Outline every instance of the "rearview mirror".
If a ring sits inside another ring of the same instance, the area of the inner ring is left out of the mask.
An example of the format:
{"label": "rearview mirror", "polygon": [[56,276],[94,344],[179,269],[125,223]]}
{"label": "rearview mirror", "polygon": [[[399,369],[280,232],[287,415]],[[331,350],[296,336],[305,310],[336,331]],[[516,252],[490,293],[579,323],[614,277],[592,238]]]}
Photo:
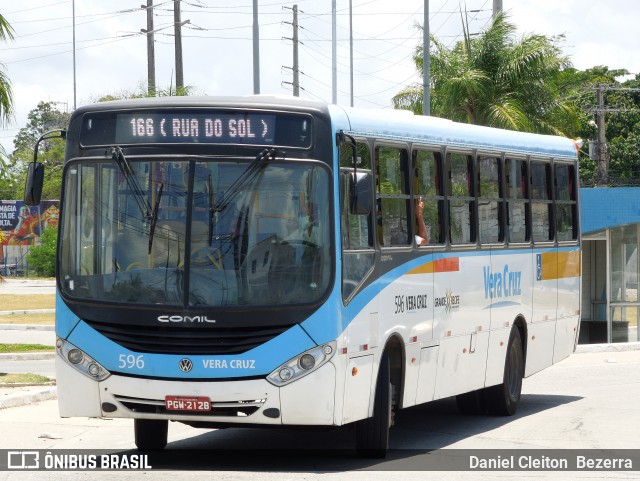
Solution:
{"label": "rearview mirror", "polygon": [[372,189],[371,174],[366,172],[353,172],[349,174],[349,189],[350,195],[349,204],[350,202],[349,210],[352,215],[368,215],[372,209]]}
{"label": "rearview mirror", "polygon": [[33,162],[28,165],[27,179],[26,177],[24,201],[26,205],[35,206],[40,204],[41,196],[43,187],[44,173],[44,164]]}

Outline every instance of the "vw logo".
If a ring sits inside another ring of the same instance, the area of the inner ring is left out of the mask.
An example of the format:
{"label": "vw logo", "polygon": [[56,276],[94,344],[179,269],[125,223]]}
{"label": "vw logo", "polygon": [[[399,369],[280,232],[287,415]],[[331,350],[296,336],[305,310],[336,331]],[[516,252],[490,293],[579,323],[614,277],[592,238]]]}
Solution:
{"label": "vw logo", "polygon": [[184,358],[179,361],[179,369],[183,372],[189,372],[193,369],[193,364],[191,360],[186,358]]}

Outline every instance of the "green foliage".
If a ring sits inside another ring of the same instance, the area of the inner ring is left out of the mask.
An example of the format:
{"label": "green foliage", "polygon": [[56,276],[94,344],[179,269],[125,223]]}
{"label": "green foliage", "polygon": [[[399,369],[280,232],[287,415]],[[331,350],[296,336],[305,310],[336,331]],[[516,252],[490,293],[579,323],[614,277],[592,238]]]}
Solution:
{"label": "green foliage", "polygon": [[[0,62],[0,126],[5,125],[11,118],[13,114],[13,95],[10,81],[5,72],[5,66]],[[0,41],[5,42],[14,38],[14,30],[2,15],[0,15]]]}
{"label": "green foliage", "polygon": [[47,351],[51,351],[55,349],[51,346],[47,346],[39,344],[0,344],[0,353],[7,353],[26,352]]}
{"label": "green foliage", "polygon": [[56,227],[49,227],[44,230],[40,237],[41,245],[36,245],[31,247],[27,258],[29,265],[38,275],[46,277],[55,277],[56,252],[57,238],[58,232]]}
{"label": "green foliage", "polygon": [[[572,105],[562,100],[552,80],[565,68],[570,66],[569,60],[563,56],[558,45],[561,38],[538,35],[531,35],[516,39],[516,27],[508,21],[506,15],[498,15],[484,33],[473,38],[469,35],[467,26],[463,23],[465,38],[451,48],[432,36],[432,43],[430,80],[431,114],[457,121],[523,131],[546,133],[561,133],[553,121],[558,114],[570,119],[574,117]],[[421,113],[423,102],[422,85],[415,85],[405,89],[393,98],[394,107]],[[422,47],[418,46],[413,59],[421,75],[424,63]]]}
{"label": "green foliage", "polygon": [[95,102],[102,102],[118,100],[155,97],[182,96],[194,95],[195,89],[191,86],[185,86],[177,88],[172,85],[166,88],[156,88],[156,95],[151,95],[148,91],[146,84],[139,84],[135,90],[125,90],[115,93],[107,94],[97,98]]}
{"label": "green foliage", "polygon": [[[23,198],[27,166],[33,159],[35,143],[42,134],[50,130],[66,128],[69,122],[70,114],[58,110],[55,103],[49,102],[39,102],[37,107],[29,113],[27,125],[20,130],[14,141],[15,150],[7,159],[4,171],[4,176],[7,181],[2,192],[3,199],[19,200]],[[63,139],[54,139],[41,142],[39,148],[38,160],[46,166],[42,199],[60,199],[60,193],[62,169],[64,161],[64,149],[65,145]]]}

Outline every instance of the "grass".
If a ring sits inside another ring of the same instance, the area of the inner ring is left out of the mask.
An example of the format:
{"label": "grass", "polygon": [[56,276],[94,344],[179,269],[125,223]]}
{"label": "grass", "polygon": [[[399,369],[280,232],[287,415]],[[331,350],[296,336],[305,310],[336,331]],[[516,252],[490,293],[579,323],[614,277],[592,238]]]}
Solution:
{"label": "grass", "polygon": [[0,311],[26,310],[31,309],[51,309],[55,308],[55,294],[49,294],[20,295],[10,294],[0,294]]}
{"label": "grass", "polygon": [[40,352],[50,352],[54,351],[54,346],[47,346],[39,344],[0,344],[0,353],[17,353]]}
{"label": "grass", "polygon": [[51,379],[45,376],[37,374],[28,373],[24,374],[18,373],[0,373],[0,386],[4,385],[19,384],[37,384],[46,383],[51,381]]}

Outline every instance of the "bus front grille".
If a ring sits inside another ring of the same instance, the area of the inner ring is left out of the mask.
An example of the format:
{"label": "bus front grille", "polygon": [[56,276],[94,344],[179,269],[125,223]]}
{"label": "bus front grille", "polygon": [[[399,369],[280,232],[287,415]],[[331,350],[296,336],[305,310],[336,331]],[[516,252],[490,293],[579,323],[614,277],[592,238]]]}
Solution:
{"label": "bus front grille", "polygon": [[114,395],[115,399],[119,402],[127,409],[133,412],[153,414],[183,414],[196,416],[246,417],[256,412],[266,401],[266,399],[229,401],[225,402],[218,402],[211,400],[211,411],[170,411],[166,409],[164,400],[136,398],[126,396]]}
{"label": "bus front grille", "polygon": [[194,328],[159,327],[154,329],[147,326],[141,326],[121,324],[111,324],[92,321],[84,321],[91,327],[112,341],[134,352],[163,354],[196,355],[216,355],[241,354],[263,344],[289,329],[292,325],[240,328],[218,328],[214,329]]}

